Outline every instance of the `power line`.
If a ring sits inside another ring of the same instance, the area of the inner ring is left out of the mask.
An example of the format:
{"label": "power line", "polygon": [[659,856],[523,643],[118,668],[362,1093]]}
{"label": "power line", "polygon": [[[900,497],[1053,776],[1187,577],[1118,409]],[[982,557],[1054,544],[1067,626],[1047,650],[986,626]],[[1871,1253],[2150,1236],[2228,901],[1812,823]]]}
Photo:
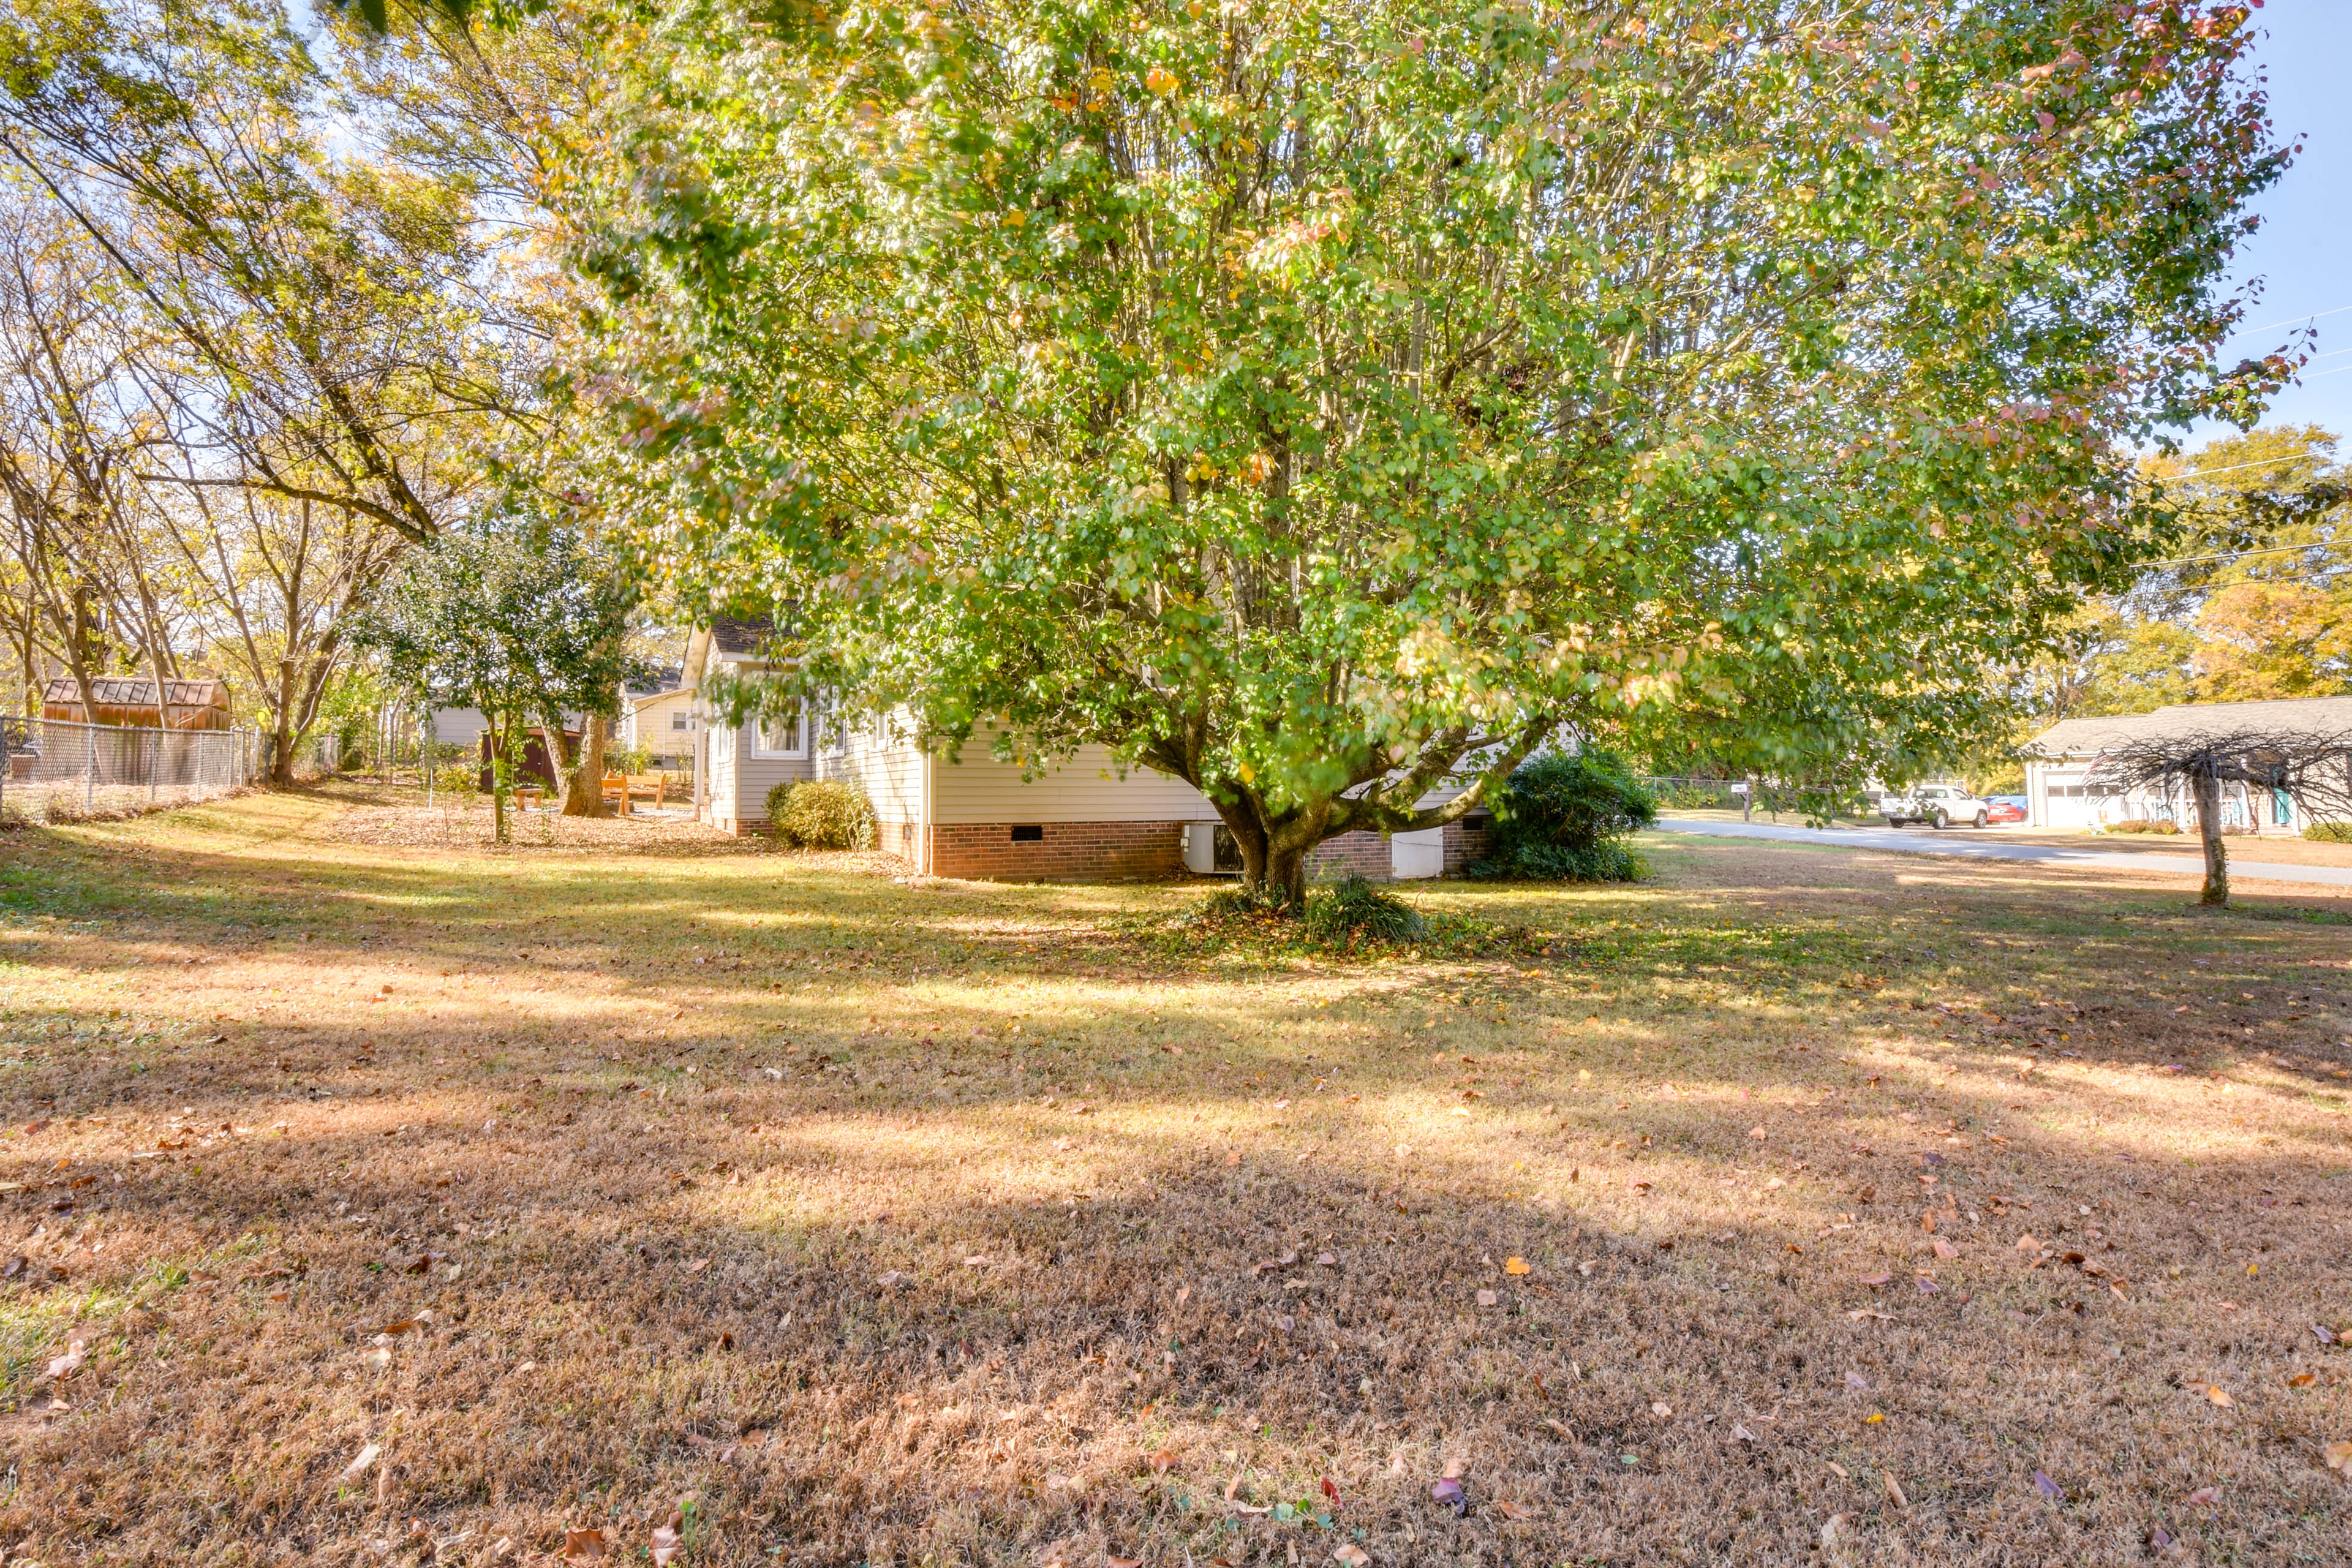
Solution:
{"label": "power line", "polygon": [[2241,337],[2300,324],[2352,310],[2352,304],[2328,310],[2283,321],[2254,328],[2239,330],[2221,341],[2230,342]]}
{"label": "power line", "polygon": [[2336,547],[2331,542],[2323,542],[2306,544],[2263,547],[2198,557],[2164,560],[2141,563],[2147,567],[2166,567],[2240,559],[2245,556]]}
{"label": "power line", "polygon": [[[2157,476],[2158,482],[2168,483],[2239,471],[2248,468],[2281,466],[2299,461],[2318,460],[2306,454],[2249,462],[2180,475]],[[2322,374],[2336,374],[2329,371]]]}

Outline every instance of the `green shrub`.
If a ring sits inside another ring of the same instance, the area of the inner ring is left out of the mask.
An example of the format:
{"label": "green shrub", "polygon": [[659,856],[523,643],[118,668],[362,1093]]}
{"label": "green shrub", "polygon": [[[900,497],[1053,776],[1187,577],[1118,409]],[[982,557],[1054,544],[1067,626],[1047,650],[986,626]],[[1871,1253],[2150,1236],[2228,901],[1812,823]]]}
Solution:
{"label": "green shrub", "polygon": [[1328,888],[1310,890],[1302,920],[1310,935],[1328,941],[1360,935],[1383,941],[1414,940],[1425,935],[1428,928],[1421,914],[1401,899],[1352,873]]}
{"label": "green shrub", "polygon": [[841,781],[823,780],[778,784],[769,792],[766,803],[772,830],[780,840],[790,846],[832,849],[872,849],[876,841],[876,824],[871,805],[862,792]]}
{"label": "green shrub", "polygon": [[1580,754],[1545,756],[1521,766],[1506,783],[1495,807],[1495,853],[1469,868],[1471,876],[1546,880],[1634,881],[1648,874],[1645,860],[1622,841],[1656,820],[1656,801],[1612,754],[1589,751]]}
{"label": "green shrub", "polygon": [[2331,821],[2310,824],[2303,830],[2302,837],[2306,839],[2318,842],[2352,844],[2352,821]]}

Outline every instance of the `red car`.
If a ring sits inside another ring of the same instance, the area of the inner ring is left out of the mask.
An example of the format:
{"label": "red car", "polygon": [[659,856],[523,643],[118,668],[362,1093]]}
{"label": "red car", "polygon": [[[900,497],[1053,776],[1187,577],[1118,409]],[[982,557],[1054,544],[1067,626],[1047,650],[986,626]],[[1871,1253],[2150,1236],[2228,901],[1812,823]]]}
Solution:
{"label": "red car", "polygon": [[1987,819],[1990,824],[2009,824],[2027,821],[2028,813],[2018,805],[2007,800],[1996,799],[1989,803]]}

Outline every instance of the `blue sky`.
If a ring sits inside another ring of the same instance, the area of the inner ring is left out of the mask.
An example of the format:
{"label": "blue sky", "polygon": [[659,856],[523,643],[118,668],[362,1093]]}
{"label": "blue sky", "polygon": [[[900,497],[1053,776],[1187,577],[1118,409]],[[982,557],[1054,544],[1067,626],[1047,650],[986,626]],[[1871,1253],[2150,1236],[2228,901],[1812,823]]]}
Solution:
{"label": "blue sky", "polygon": [[[2289,387],[2274,401],[2264,423],[2315,423],[2352,438],[2352,0],[2270,0],[2258,16],[2263,37],[2254,49],[2255,67],[2267,78],[2274,127],[2282,140],[2304,139],[2304,151],[2282,181],[2255,202],[2264,224],[2237,258],[2236,279],[2263,280],[2262,293],[2245,318],[2250,329],[2315,315],[2317,342],[2302,385]],[[2284,341],[2283,330],[2241,337],[2230,348],[2253,353]]]}

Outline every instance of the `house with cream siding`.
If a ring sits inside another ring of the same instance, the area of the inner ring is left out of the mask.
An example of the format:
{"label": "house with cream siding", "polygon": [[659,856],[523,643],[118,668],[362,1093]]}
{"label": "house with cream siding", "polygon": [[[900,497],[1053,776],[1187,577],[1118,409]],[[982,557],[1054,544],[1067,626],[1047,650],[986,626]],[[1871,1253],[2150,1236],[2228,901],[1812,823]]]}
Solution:
{"label": "house with cream siding", "polygon": [[[2038,828],[2100,828],[2128,821],[2173,821],[2184,831],[2194,831],[2197,809],[2185,781],[2169,791],[2127,791],[2099,777],[2099,758],[2120,744],[2149,738],[2259,731],[2330,737],[2352,733],[2352,695],[2231,703],[2170,704],[2143,714],[2069,719],[2052,726],[2025,746],[2029,825]],[[2302,806],[2288,794],[2231,783],[2224,785],[2221,805],[2225,830],[2295,837],[2307,826]],[[2352,752],[2341,763],[2352,782]]]}
{"label": "house with cream siding", "polygon": [[[1150,879],[1236,868],[1228,854],[1220,865],[1216,837],[1223,830],[1214,807],[1191,784],[1145,767],[1118,767],[1107,748],[1091,745],[1027,778],[1021,764],[994,758],[984,732],[952,755],[921,746],[907,714],[799,713],[729,727],[704,704],[695,792],[698,816],[735,833],[766,829],[768,793],[779,783],[836,778],[859,787],[872,805],[877,823],[877,847],[902,859],[918,874],[1003,880]],[[1357,832],[1328,841],[1318,850],[1310,868],[1321,876],[1349,872],[1381,879],[1441,876],[1484,854],[1489,819],[1475,814],[1464,823],[1392,837]],[[688,647],[683,686],[698,693],[721,670],[751,675],[762,669],[766,626],[722,618],[693,633]]]}

